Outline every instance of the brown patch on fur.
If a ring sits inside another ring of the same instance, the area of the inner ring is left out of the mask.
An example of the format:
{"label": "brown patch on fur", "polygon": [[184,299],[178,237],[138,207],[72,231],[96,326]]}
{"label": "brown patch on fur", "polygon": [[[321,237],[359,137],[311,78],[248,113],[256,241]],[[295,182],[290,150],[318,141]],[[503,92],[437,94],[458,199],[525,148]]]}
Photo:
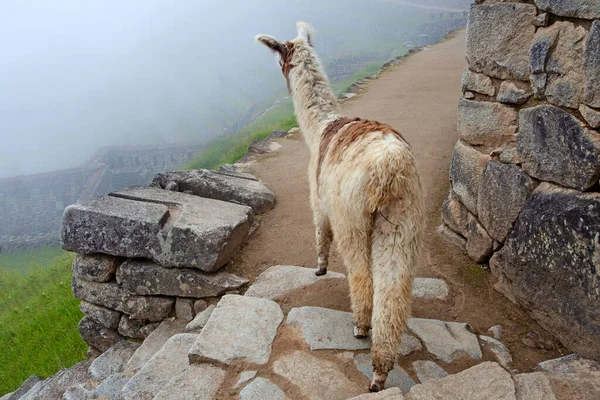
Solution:
{"label": "brown patch on fur", "polygon": [[283,43],[285,51],[281,54],[282,62],[281,66],[283,74],[286,80],[288,90],[291,94],[291,90],[289,78],[289,74],[294,65],[291,64],[294,52],[294,45],[291,41],[287,41]]}
{"label": "brown patch on fur", "polygon": [[328,149],[330,143],[333,138],[338,132],[342,128],[346,125],[352,122],[360,121],[360,118],[355,118],[341,117],[329,123],[326,127],[322,134],[319,149],[319,153],[316,174],[317,183],[318,183],[320,174],[321,166]]}

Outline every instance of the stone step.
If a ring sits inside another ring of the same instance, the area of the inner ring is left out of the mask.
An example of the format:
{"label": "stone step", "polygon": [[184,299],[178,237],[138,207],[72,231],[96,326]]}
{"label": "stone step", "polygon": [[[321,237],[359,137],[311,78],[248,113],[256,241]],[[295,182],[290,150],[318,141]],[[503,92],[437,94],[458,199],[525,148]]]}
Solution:
{"label": "stone step", "polygon": [[222,267],[248,236],[253,218],[253,213],[251,207],[155,188],[134,187],[112,193],[108,196],[84,203],[71,205],[65,210],[62,229],[62,245],[65,250],[86,254],[102,253],[123,257],[143,258],[150,259],[165,267],[197,268],[207,272],[214,272]]}
{"label": "stone step", "polygon": [[201,363],[212,362],[227,364],[239,359],[258,364],[265,364],[269,359],[271,352],[271,346],[279,326],[283,319],[283,313],[278,304],[270,300],[236,295],[225,295],[219,302],[189,352],[190,363]]}
{"label": "stone step", "polygon": [[173,171],[156,174],[151,186],[188,193],[202,197],[245,205],[251,207],[256,214],[263,213],[273,208],[275,203],[275,195],[261,182],[256,179],[234,175],[230,173],[225,173],[202,169],[189,171]]}

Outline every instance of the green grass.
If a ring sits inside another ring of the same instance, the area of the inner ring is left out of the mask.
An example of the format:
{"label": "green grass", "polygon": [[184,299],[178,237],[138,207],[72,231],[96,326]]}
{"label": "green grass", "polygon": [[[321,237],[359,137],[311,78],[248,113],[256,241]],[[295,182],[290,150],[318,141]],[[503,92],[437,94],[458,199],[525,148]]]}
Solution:
{"label": "green grass", "polygon": [[[71,264],[73,255],[56,249],[49,249],[2,255],[0,270],[0,396],[16,389],[32,374],[39,375],[44,378],[55,374],[58,370],[68,367],[85,358],[87,346],[79,336],[77,325],[83,315],[78,308],[79,300],[74,297],[71,290]],[[43,255],[48,255],[50,261],[44,262]],[[28,272],[18,271],[20,267]]]}

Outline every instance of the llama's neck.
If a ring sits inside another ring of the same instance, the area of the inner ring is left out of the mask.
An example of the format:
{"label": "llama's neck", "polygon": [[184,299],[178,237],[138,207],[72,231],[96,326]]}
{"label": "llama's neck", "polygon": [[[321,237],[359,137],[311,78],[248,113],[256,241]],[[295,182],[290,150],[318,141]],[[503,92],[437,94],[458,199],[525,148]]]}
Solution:
{"label": "llama's neck", "polygon": [[310,51],[304,51],[307,55],[302,63],[294,67],[290,76],[290,85],[292,88],[292,97],[298,122],[309,147],[312,151],[318,151],[319,144],[322,131],[328,122],[339,117],[340,113],[338,101],[333,90],[330,85],[317,57]]}

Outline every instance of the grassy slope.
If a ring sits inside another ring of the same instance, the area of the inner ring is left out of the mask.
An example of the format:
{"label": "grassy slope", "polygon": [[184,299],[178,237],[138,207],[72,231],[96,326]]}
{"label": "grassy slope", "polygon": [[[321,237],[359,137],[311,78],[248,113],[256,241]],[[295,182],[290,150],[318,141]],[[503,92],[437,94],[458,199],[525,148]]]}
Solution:
{"label": "grassy slope", "polygon": [[[33,374],[45,377],[52,375],[62,368],[68,367],[85,358],[87,346],[79,336],[77,325],[83,315],[78,309],[79,300],[74,297],[71,288],[71,270],[72,254],[53,248],[1,256],[0,261],[0,358],[0,395],[15,390],[28,377]],[[51,266],[44,268],[43,258],[47,256],[55,261],[45,264]],[[15,270],[19,266],[28,270],[27,274]]]}

